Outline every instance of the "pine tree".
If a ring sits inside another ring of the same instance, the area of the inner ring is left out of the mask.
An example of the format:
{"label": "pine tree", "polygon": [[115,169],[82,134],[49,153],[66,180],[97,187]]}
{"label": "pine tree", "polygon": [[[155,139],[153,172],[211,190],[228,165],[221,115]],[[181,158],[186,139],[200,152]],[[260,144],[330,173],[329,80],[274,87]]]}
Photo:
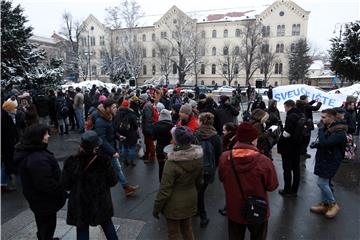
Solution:
{"label": "pine tree", "polygon": [[1,78],[1,86],[6,90],[10,90],[15,84],[21,88],[34,88],[47,85],[51,81],[55,80],[58,82],[62,79],[57,77],[51,78],[47,77],[48,81],[39,81],[47,71],[53,68],[45,65],[39,65],[46,57],[45,51],[37,48],[35,44],[30,43],[28,40],[32,35],[32,27],[26,27],[25,24],[27,20],[25,16],[23,16],[23,10],[19,5],[14,8],[12,6],[12,2],[7,0],[2,0],[1,3]]}
{"label": "pine tree", "polygon": [[336,38],[331,39],[331,48],[329,51],[330,56],[331,68],[341,79],[341,85],[343,85],[344,80],[348,80],[352,83],[360,80],[360,21],[355,21],[357,22],[346,24],[345,27],[345,31],[343,34]]}
{"label": "pine tree", "polygon": [[309,67],[312,63],[312,59],[309,53],[310,52],[310,48],[308,45],[307,41],[304,39],[300,39],[296,44],[294,49],[289,53],[289,78],[290,82],[294,81],[299,82],[303,84],[306,76],[307,76]]}

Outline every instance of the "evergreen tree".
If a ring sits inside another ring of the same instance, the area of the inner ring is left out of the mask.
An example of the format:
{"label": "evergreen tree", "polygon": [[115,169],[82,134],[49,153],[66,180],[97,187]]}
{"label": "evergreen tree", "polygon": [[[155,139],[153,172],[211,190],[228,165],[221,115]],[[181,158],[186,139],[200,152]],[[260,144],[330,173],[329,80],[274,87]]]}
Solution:
{"label": "evergreen tree", "polygon": [[360,21],[355,21],[357,22],[346,24],[345,27],[345,32],[337,38],[331,39],[331,48],[329,51],[330,56],[331,68],[341,79],[341,85],[343,85],[344,80],[348,80],[352,83],[360,80]]}
{"label": "evergreen tree", "polygon": [[294,49],[289,53],[289,78],[290,82],[294,81],[299,82],[303,84],[309,68],[312,63],[312,59],[309,53],[310,52],[310,48],[308,45],[307,41],[304,39],[300,39],[296,44]]}
{"label": "evergreen tree", "polygon": [[[23,88],[39,87],[42,86],[47,85],[47,81],[42,82],[40,86],[37,80],[43,78],[43,74],[53,68],[47,69],[46,65],[40,65],[41,61],[45,59],[46,55],[44,50],[38,49],[36,45],[27,41],[32,35],[32,27],[26,27],[25,24],[27,20],[25,16],[23,16],[23,10],[19,5],[14,8],[12,6],[12,2],[7,0],[1,0],[1,79],[1,86],[6,90],[11,89],[15,84]],[[54,80],[58,81],[62,79],[57,77],[50,80]]]}

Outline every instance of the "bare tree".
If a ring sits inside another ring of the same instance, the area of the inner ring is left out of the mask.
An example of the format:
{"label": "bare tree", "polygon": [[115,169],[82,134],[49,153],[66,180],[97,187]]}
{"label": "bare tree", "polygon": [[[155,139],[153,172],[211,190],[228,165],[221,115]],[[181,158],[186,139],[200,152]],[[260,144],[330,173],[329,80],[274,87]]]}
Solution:
{"label": "bare tree", "polygon": [[257,53],[262,42],[261,25],[255,21],[249,21],[245,21],[244,25],[244,29],[242,32],[242,38],[241,43],[242,47],[240,53],[241,61],[243,65],[245,72],[246,85],[248,85],[250,80],[255,72],[258,68],[258,55]]}
{"label": "bare tree", "polygon": [[173,70],[173,66],[174,64],[172,60],[173,54],[172,49],[169,45],[169,44],[158,40],[155,44],[156,44],[156,54],[158,58],[156,60],[161,67],[160,68],[162,75],[164,75],[166,83],[167,85],[169,82],[169,76]]}
{"label": "bare tree", "polygon": [[[88,65],[85,63],[89,62],[85,60],[85,56],[82,56],[79,46],[80,40],[80,35],[84,30],[83,26],[79,20],[75,20],[70,12],[65,11],[62,16],[64,22],[64,26],[62,31],[64,35],[68,38],[70,46],[70,59],[69,63],[66,63],[65,66],[66,70],[74,72],[75,76],[75,81],[77,81],[79,77],[79,71],[82,78],[86,81]],[[85,43],[89,44],[88,42]]]}
{"label": "bare tree", "polygon": [[260,73],[263,74],[264,74],[264,82],[266,86],[267,84],[267,83],[271,76],[273,72],[274,66],[277,59],[277,56],[275,52],[271,49],[267,43],[266,43],[262,45],[261,49],[262,50],[258,52],[258,68],[260,69]]}
{"label": "bare tree", "polygon": [[120,29],[122,25],[122,17],[120,8],[117,6],[113,7],[109,7],[105,9],[106,13],[105,22],[106,26],[107,26],[112,29]]}
{"label": "bare tree", "polygon": [[234,78],[236,78],[239,73],[240,69],[240,48],[237,46],[233,47],[229,42],[226,42],[224,46],[223,52],[219,58],[218,63],[221,67],[219,70],[219,74],[221,74],[228,82],[229,86],[231,86],[231,83]]}

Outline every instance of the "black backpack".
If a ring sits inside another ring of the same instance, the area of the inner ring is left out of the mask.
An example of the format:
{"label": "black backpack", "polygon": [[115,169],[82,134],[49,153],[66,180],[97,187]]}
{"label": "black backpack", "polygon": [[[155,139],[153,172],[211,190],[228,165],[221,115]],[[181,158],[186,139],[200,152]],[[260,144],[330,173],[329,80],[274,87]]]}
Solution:
{"label": "black backpack", "polygon": [[204,174],[205,176],[206,174],[208,183],[212,183],[214,180],[215,172],[216,168],[215,155],[215,151],[213,146],[209,139],[205,139],[207,140],[200,140],[199,143],[203,150],[203,166]]}
{"label": "black backpack", "polygon": [[128,114],[127,114],[123,116],[117,124],[117,131],[120,135],[124,136],[127,136],[128,135],[128,131],[129,131],[131,127]]}
{"label": "black backpack", "polygon": [[301,113],[300,116],[299,120],[297,122],[294,139],[295,139],[300,142],[303,139],[310,136],[311,134],[312,126],[313,128],[311,119],[307,119],[304,113]]}

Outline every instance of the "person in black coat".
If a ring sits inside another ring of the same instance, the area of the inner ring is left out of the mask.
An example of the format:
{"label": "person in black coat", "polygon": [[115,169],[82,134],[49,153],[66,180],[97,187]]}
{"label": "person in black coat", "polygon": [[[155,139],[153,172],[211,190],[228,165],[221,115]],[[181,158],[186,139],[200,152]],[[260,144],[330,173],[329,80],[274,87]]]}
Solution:
{"label": "person in black coat", "polygon": [[57,130],[58,128],[57,114],[56,109],[56,98],[54,90],[49,90],[49,114],[51,123],[55,125],[54,126]]}
{"label": "person in black coat", "polygon": [[113,207],[110,188],[116,185],[117,181],[117,176],[111,164],[111,159],[99,151],[102,141],[95,132],[90,130],[84,133],[81,137],[81,141],[80,150],[78,154],[69,158],[65,161],[61,180],[66,190],[70,191],[68,205],[67,220],[67,224],[76,226],[77,234],[77,239],[89,239],[89,226],[96,226],[101,225],[107,239],[117,239],[116,232],[111,219],[113,216]]}
{"label": "person in black coat", "polygon": [[23,189],[23,193],[30,206],[30,209],[34,212],[37,228],[37,235],[38,239],[43,240],[53,239],[56,226],[56,213],[64,206],[66,198],[66,194],[60,182],[61,172],[59,165],[53,154],[47,148],[49,136],[47,126],[43,124],[34,124],[27,128],[20,143],[15,146],[15,161],[19,167],[19,172]]}
{"label": "person in black coat", "polygon": [[34,103],[36,107],[39,118],[39,122],[48,125],[48,122],[50,110],[50,103],[49,98],[43,91],[39,91],[41,92],[36,96],[33,99]]}
{"label": "person in black coat", "polygon": [[331,178],[334,177],[339,167],[344,156],[347,138],[346,135],[347,126],[340,122],[336,122],[336,111],[332,109],[327,109],[322,111],[321,116],[321,124],[318,131],[318,141],[311,144],[310,147],[317,149],[316,155],[315,159],[316,159],[314,172],[318,177],[318,181],[317,183],[322,193],[322,200],[320,204],[311,207],[310,211],[317,213],[325,214],[327,218],[333,218],[336,216],[340,209],[337,203],[330,185]]}
{"label": "person in black coat", "polygon": [[296,137],[297,123],[301,116],[301,112],[297,109],[294,100],[288,100],[284,102],[284,107],[287,114],[286,117],[284,129],[282,134],[279,139],[278,146],[278,153],[280,153],[282,158],[282,162],[284,181],[284,189],[278,191],[282,196],[291,197],[296,197],[300,181],[300,162],[301,146],[302,140],[297,138]]}
{"label": "person in black coat", "polygon": [[346,123],[348,126],[348,134],[354,134],[356,130],[356,115],[355,102],[346,102],[345,105],[345,119]]}
{"label": "person in black coat", "polygon": [[69,125],[68,117],[69,109],[68,105],[67,100],[64,94],[60,89],[57,93],[56,102],[55,104],[56,108],[56,114],[58,122],[60,129],[60,135],[66,134],[70,134],[69,133],[68,129]]}
{"label": "person in black coat", "polygon": [[122,161],[127,165],[136,166],[135,162],[136,158],[136,147],[138,136],[138,130],[137,117],[133,110],[129,106],[129,102],[125,100],[122,102],[121,106],[117,111],[115,118],[114,124],[117,137],[120,141],[120,156]]}
{"label": "person in black coat", "polygon": [[164,152],[164,148],[171,143],[172,138],[171,131],[171,130],[174,126],[171,116],[171,112],[166,109],[163,109],[160,113],[159,117],[159,121],[154,124],[153,135],[153,140],[156,141],[156,155],[159,166],[159,182],[161,182],[162,176],[163,171],[165,163],[166,155]]}
{"label": "person in black coat", "polygon": [[236,122],[236,119],[239,114],[239,112],[235,107],[230,104],[230,98],[227,96],[220,96],[220,104],[217,110],[216,110],[214,123],[217,131],[219,135],[222,135],[223,125],[228,122]]}
{"label": "person in black coat", "polygon": [[257,94],[256,100],[254,102],[251,107],[251,113],[254,110],[260,108],[258,109],[266,110],[266,106],[262,98],[262,95],[261,94]]}

